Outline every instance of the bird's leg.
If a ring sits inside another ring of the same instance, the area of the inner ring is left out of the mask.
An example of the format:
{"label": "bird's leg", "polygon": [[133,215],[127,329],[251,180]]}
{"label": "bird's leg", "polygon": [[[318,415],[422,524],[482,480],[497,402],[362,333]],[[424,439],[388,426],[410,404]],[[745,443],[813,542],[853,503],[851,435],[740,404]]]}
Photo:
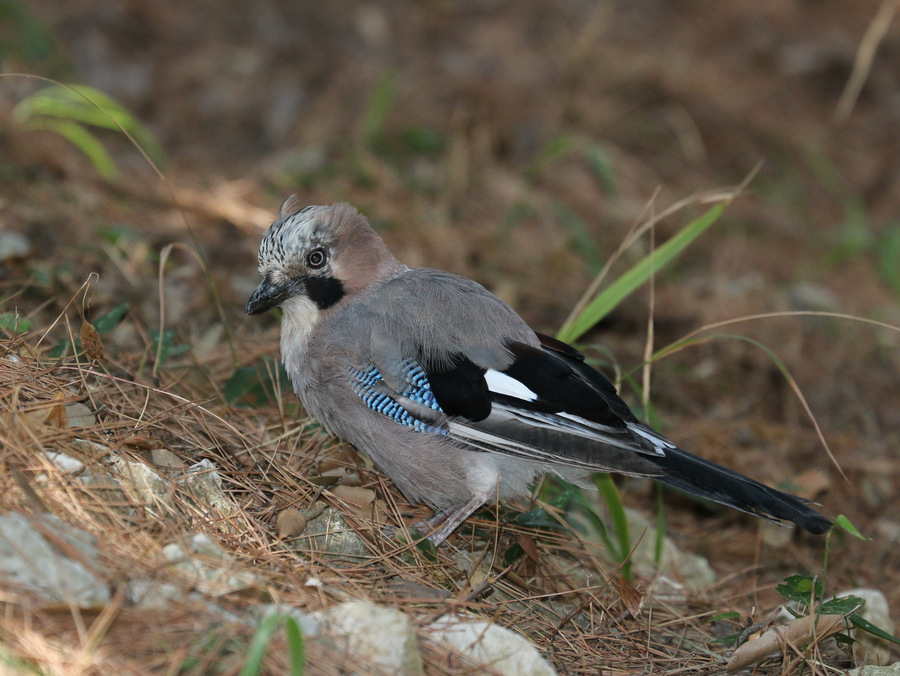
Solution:
{"label": "bird's leg", "polygon": [[475,511],[489,501],[495,499],[496,487],[488,491],[476,493],[466,502],[449,508],[435,514],[424,522],[429,530],[436,529],[428,535],[428,539],[437,547],[448,537]]}

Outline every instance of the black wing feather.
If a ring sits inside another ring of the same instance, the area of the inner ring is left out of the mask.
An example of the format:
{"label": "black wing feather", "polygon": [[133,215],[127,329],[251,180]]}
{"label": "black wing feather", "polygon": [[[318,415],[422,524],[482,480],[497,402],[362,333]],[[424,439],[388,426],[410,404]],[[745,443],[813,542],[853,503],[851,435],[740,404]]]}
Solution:
{"label": "black wing feather", "polygon": [[458,429],[459,441],[476,450],[506,454],[547,463],[649,476],[678,489],[770,520],[781,519],[792,521],[814,534],[825,533],[833,524],[809,507],[806,500],[773,489],[734,471],[679,449],[637,420],[609,380],[588,365],[580,352],[557,340],[540,335],[541,348],[513,341],[507,345],[515,360],[503,373],[519,382],[537,396],[531,400],[491,392],[485,379],[486,371],[460,353],[443,363],[424,365],[436,399],[446,414],[461,419],[464,428]]}
{"label": "black wing feather", "polygon": [[446,415],[463,418],[476,422],[483,420],[490,414],[492,406],[490,391],[484,377],[487,370],[478,366],[461,353],[455,353],[443,361],[424,362],[424,368],[436,400]]}

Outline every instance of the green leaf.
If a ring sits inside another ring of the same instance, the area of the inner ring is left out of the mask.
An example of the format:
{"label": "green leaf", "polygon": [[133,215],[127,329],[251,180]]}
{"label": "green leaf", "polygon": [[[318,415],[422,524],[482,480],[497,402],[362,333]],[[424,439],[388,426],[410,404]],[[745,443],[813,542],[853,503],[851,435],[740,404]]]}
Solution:
{"label": "green leaf", "polygon": [[722,621],[727,620],[739,620],[741,616],[739,612],[734,611],[718,614],[707,619],[707,622],[710,623]]}
{"label": "green leaf", "polygon": [[865,601],[861,598],[851,595],[834,598],[821,604],[817,609],[818,613],[826,615],[849,615],[860,610],[865,605]]}
{"label": "green leaf", "polygon": [[48,354],[48,357],[52,359],[58,359],[65,355],[72,346],[71,342],[66,339],[63,339],[52,348]]}
{"label": "green leaf", "polygon": [[648,280],[651,276],[671,262],[701,234],[717,221],[726,208],[727,202],[721,202],[712,207],[702,215],[692,221],[679,232],[653,251],[627,271],[601,293],[595,297],[573,321],[562,328],[556,337],[565,342],[573,342],[593,327],[629,295]]}
{"label": "green leaf", "polygon": [[516,542],[511,545],[510,547],[505,550],[502,556],[504,566],[510,566],[525,556],[525,550]]}
{"label": "green leaf", "polygon": [[554,206],[554,211],[557,218],[569,231],[572,241],[572,245],[594,274],[598,274],[602,267],[602,262],[597,253],[597,248],[582,219],[571,209],[567,205],[557,202]]}
{"label": "green leaf", "polygon": [[856,614],[852,614],[847,619],[852,625],[872,635],[890,642],[900,645],[900,639],[893,635],[883,630],[864,618]]}
{"label": "green leaf", "polygon": [[30,61],[37,63],[46,61],[53,55],[56,50],[52,33],[47,27],[34,16],[27,3],[14,0],[0,0],[0,25],[8,26],[0,43],[0,57],[4,56],[6,51],[19,55]]}
{"label": "green leaf", "polygon": [[601,146],[594,142],[588,142],[585,147],[584,152],[589,164],[598,180],[603,187],[607,194],[614,197],[618,195],[618,189],[616,177],[608,154]]}
{"label": "green leaf", "polygon": [[444,138],[439,131],[425,126],[409,127],[403,134],[403,138],[408,147],[416,152],[427,155],[435,155],[443,150],[445,143]]}
{"label": "green leaf", "polygon": [[7,312],[5,313],[0,313],[0,328],[15,335],[24,333],[28,331],[32,324],[30,320],[24,319],[16,312],[13,313]]}
{"label": "green leaf", "polygon": [[840,528],[846,532],[862,540],[869,540],[871,539],[862,535],[845,515],[841,514],[834,519],[834,526]]}
{"label": "green leaf", "polygon": [[543,483],[542,500],[554,508],[565,511],[573,500],[578,500],[581,495],[579,488],[557,477],[547,477]]}
{"label": "green leaf", "polygon": [[159,331],[155,329],[151,329],[150,334],[152,341],[152,352],[157,358],[157,362],[160,366],[165,362],[168,357],[184,353],[189,349],[187,345],[173,345],[175,334],[175,329],[166,329],[161,336]]}
{"label": "green leaf", "polygon": [[559,530],[561,526],[558,522],[550,517],[547,511],[542,508],[536,508],[526,512],[522,513],[515,519],[515,523],[532,528],[541,528]]}
{"label": "green leaf", "polygon": [[900,296],[900,267],[897,263],[900,259],[900,225],[895,225],[894,227],[886,230],[876,251],[879,272],[896,294]]}
{"label": "green leaf", "polygon": [[116,306],[94,321],[93,324],[99,335],[103,335],[109,333],[118,325],[120,321],[128,311],[130,307],[129,303],[123,303]]}
{"label": "green leaf", "polygon": [[821,598],[823,593],[823,583],[817,579],[810,576],[793,575],[788,577],[780,584],[776,586],[776,591],[786,600],[795,602],[804,607],[809,607],[810,603]]}

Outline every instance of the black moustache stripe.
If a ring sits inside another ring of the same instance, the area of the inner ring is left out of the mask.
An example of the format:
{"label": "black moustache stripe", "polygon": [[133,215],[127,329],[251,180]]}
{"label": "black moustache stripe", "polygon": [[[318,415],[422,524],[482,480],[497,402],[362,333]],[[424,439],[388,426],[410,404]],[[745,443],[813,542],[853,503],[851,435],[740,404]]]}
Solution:
{"label": "black moustache stripe", "polygon": [[339,279],[332,277],[310,277],[304,280],[307,295],[316,305],[320,310],[324,310],[334,305],[344,297],[345,291],[342,283]]}

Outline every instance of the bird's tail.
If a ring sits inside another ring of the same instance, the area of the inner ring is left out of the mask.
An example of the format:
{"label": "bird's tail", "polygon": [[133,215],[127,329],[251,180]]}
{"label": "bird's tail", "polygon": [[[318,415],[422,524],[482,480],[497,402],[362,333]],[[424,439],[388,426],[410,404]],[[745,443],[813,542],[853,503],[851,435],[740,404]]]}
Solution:
{"label": "bird's tail", "polygon": [[769,487],[727,468],[689,453],[681,449],[666,449],[664,455],[647,458],[663,469],[663,474],[654,478],[663,483],[697,496],[773,521],[781,519],[793,522],[811,533],[820,534],[827,532],[832,526],[832,522],[808,506],[808,501]]}

